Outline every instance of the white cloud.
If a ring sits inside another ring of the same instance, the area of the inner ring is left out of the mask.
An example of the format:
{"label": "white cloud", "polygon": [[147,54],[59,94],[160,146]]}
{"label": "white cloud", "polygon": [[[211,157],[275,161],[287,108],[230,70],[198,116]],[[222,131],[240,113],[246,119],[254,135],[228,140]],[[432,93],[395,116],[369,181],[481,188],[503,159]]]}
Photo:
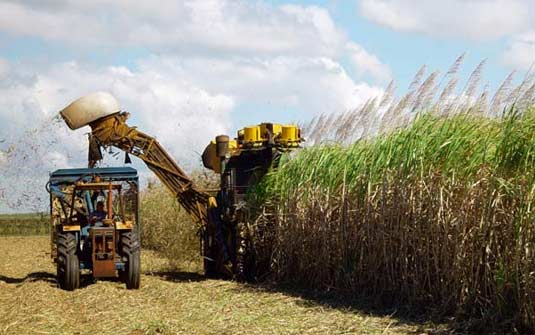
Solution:
{"label": "white cloud", "polygon": [[390,69],[386,65],[382,64],[378,57],[366,51],[364,48],[357,44],[352,42],[349,42],[346,47],[350,54],[350,58],[358,73],[361,75],[368,73],[380,81],[385,82],[391,79],[392,75]]}
{"label": "white cloud", "polygon": [[533,67],[535,63],[535,30],[526,33],[515,36],[513,38],[505,52],[504,51],[503,59],[505,63],[515,68],[527,70]]}
{"label": "white cloud", "polygon": [[57,1],[54,7],[50,2],[40,3],[33,1],[17,1],[0,3],[0,10],[3,14],[3,18],[0,22],[0,29],[16,34],[40,37],[46,39],[70,43],[74,45],[101,46],[140,46],[170,50],[191,51],[264,52],[280,53],[285,52],[325,53],[337,48],[340,41],[340,34],[326,10],[318,7],[285,6],[275,7],[259,2],[250,3],[241,1],[219,0],[189,1],[160,1],[156,4],[152,1],[122,1],[104,0],[88,2],[72,1]]}
{"label": "white cloud", "polygon": [[[239,105],[264,107],[268,104],[280,110],[296,109],[301,111],[295,121],[305,120],[318,113],[341,111],[358,106],[371,96],[381,95],[382,90],[366,84],[354,82],[336,61],[326,58],[305,58],[280,57],[267,60],[249,59],[211,59],[152,56],[139,62],[139,70],[134,71],[121,67],[106,67],[84,66],[74,62],[61,63],[34,71],[40,74],[31,76],[31,65],[9,65],[8,79],[0,85],[0,102],[5,107],[0,110],[0,132],[7,137],[7,142],[0,144],[5,162],[0,167],[0,189],[18,189],[10,195],[10,206],[29,206],[24,195],[36,193],[44,200],[43,187],[49,172],[57,168],[84,166],[87,152],[86,128],[72,133],[63,123],[53,119],[57,112],[75,98],[96,90],[107,90],[118,98],[123,109],[132,113],[132,123],[146,133],[156,136],[179,162],[187,167],[198,166],[199,154],[207,143],[217,134],[234,132],[230,128],[232,111]],[[263,120],[278,120],[271,115],[262,115]]]}
{"label": "white cloud", "polygon": [[137,71],[111,66],[105,67],[83,66],[75,62],[66,62],[35,70],[39,75],[28,76],[30,66],[22,65],[15,67],[8,73],[9,79],[0,86],[0,100],[4,107],[0,111],[0,130],[11,140],[22,134],[27,128],[51,117],[72,100],[95,90],[108,90],[117,97],[124,109],[131,112],[136,123],[145,131],[156,136],[182,160],[190,156],[193,151],[201,151],[205,143],[216,134],[230,131],[231,113],[237,105],[255,105],[262,108],[268,104],[282,109],[286,107],[299,110],[299,120],[305,120],[320,113],[346,110],[358,106],[370,97],[380,95],[381,89],[362,83],[356,83],[336,61],[326,58],[310,58],[280,57],[263,60],[257,59],[178,58],[174,57],[154,56],[139,61]]}
{"label": "white cloud", "polygon": [[530,15],[534,8],[532,0],[458,0],[442,1],[436,0],[432,1],[426,0],[359,0],[359,12],[365,17],[374,22],[397,30],[422,33],[435,36],[448,37],[457,37],[478,40],[494,39],[523,31],[535,26]]}
{"label": "white cloud", "polygon": [[7,73],[9,69],[9,66],[7,61],[1,58],[0,59],[0,79],[4,79],[3,78]]}
{"label": "white cloud", "polygon": [[[81,66],[75,62],[67,62],[39,70],[39,75],[28,78],[21,74],[26,71],[27,67],[11,67],[9,81],[0,86],[0,131],[5,140],[0,146],[2,163],[0,167],[0,189],[9,190],[9,199],[0,202],[0,211],[10,207],[35,210],[34,205],[43,206],[45,197],[44,188],[49,172],[59,168],[86,166],[87,148],[86,129],[71,132],[62,121],[54,118],[58,111],[74,99],[95,90],[107,90],[116,96],[123,107],[135,116],[133,122],[146,132],[157,137],[176,159],[191,167],[199,158],[194,155],[203,149],[207,142],[217,134],[227,132],[230,121],[229,115],[234,105],[233,98],[218,94],[212,94],[185,81],[164,73],[160,73],[149,70],[134,72],[118,67],[93,68]],[[33,201],[37,197],[44,201]]]}
{"label": "white cloud", "polygon": [[227,59],[201,58],[179,59],[167,57],[153,57],[139,63],[142,69],[157,69],[158,72],[171,73],[176,77],[185,79],[200,87],[234,97],[237,103],[243,105],[254,105],[260,108],[268,104],[281,110],[296,109],[300,111],[298,115],[299,121],[308,119],[315,115],[326,112],[341,111],[358,106],[371,96],[381,95],[382,90],[367,84],[354,82],[339,63],[328,58],[290,57],[278,57],[266,59]]}
{"label": "white cloud", "polygon": [[[346,46],[349,41],[345,33],[337,27],[328,11],[318,6],[285,5],[277,7],[259,1],[253,2],[221,0],[188,1],[160,0],[156,6],[153,1],[141,0],[136,2],[103,0],[89,2],[71,1],[39,2],[28,0],[1,2],[0,7],[4,19],[0,21],[0,30],[16,35],[31,36],[62,43],[87,50],[95,48],[141,47],[157,54],[206,57],[216,54],[220,57],[315,57],[340,58],[348,53]],[[383,73],[389,71],[386,65],[376,62],[369,68],[367,62],[357,62],[356,66],[358,73],[367,72],[374,75],[380,66]]]}
{"label": "white cloud", "polygon": [[[53,119],[57,112],[74,99],[95,90],[108,90],[117,97],[123,109],[132,113],[132,122],[145,132],[157,137],[176,159],[187,167],[198,166],[198,154],[215,135],[235,131],[230,129],[231,113],[238,104],[263,107],[268,103],[282,110],[290,108],[301,110],[296,121],[305,120],[318,113],[338,111],[356,107],[371,96],[381,95],[382,90],[363,83],[355,83],[339,63],[327,58],[303,58],[281,57],[265,60],[243,59],[204,59],[198,58],[180,59],[173,57],[153,56],[138,63],[139,70],[134,71],[121,67],[106,67],[84,66],[74,62],[66,62],[35,70],[40,74],[31,76],[31,66],[9,64],[8,79],[0,85],[0,101],[5,108],[0,110],[0,133],[7,136],[7,142],[0,145],[5,161],[0,168],[0,188],[11,189],[16,185],[26,185],[11,195],[11,203],[17,206],[23,194],[28,194],[37,190],[41,197],[48,172],[60,167],[85,166],[87,142],[85,135],[87,128],[71,133],[63,123]],[[263,119],[272,119],[272,115],[263,115]]]}
{"label": "white cloud", "polygon": [[[359,0],[359,13],[371,21],[398,31],[412,32],[429,35],[434,37],[464,39],[475,41],[486,41],[504,38],[508,41],[508,46],[501,56],[503,63],[515,69],[524,70],[529,69],[535,60],[535,23],[530,14],[535,12],[535,2],[531,0],[452,0],[448,1],[430,0]],[[365,59],[360,59],[359,64],[368,64],[365,68],[372,69]]]}
{"label": "white cloud", "polygon": [[[317,6],[273,6],[265,3],[223,0],[189,1],[153,1],[99,0],[88,2],[68,0],[40,1],[0,1],[0,31],[15,36],[29,36],[63,45],[67,49],[88,53],[93,51],[113,53],[115,49],[142,48],[152,55],[136,59],[132,69],[120,66],[87,64],[76,61],[43,64],[13,63],[0,59],[0,134],[8,140],[0,145],[0,149],[7,153],[12,143],[17,144],[9,154],[3,153],[5,162],[0,168],[0,189],[22,184],[32,189],[40,189],[49,171],[59,167],[84,165],[87,145],[83,130],[71,132],[63,125],[48,125],[52,116],[72,100],[95,90],[107,90],[116,96],[124,109],[132,113],[132,124],[159,139],[182,164],[198,166],[199,154],[208,141],[218,134],[235,132],[230,128],[236,112],[252,106],[250,113],[237,117],[248,121],[260,117],[265,120],[291,119],[295,121],[306,120],[319,113],[339,111],[357,107],[372,96],[380,95],[382,90],[374,86],[356,81],[341,64],[341,59],[350,59],[357,75],[369,75],[381,83],[390,76],[389,68],[349,38],[335,23],[327,10]],[[44,128],[27,137],[26,131],[37,127]],[[11,195],[11,204],[21,200],[20,196]],[[29,156],[32,164],[25,164]]]}
{"label": "white cloud", "polygon": [[154,71],[148,68],[142,71],[134,72],[122,67],[84,67],[75,62],[68,62],[54,65],[46,69],[40,69],[34,80],[26,83],[17,81],[6,87],[0,87],[0,99],[4,107],[0,111],[0,120],[3,125],[17,124],[17,127],[2,127],[3,132],[18,134],[24,129],[38,121],[55,114],[72,100],[95,90],[109,91],[117,97],[124,109],[131,111],[135,116],[137,121],[143,125],[146,131],[155,135],[163,142],[175,148],[175,154],[183,157],[187,155],[182,144],[186,143],[199,145],[204,143],[216,133],[227,131],[230,121],[229,114],[235,104],[231,97],[219,94],[212,94],[182,79],[178,79],[168,73]]}
{"label": "white cloud", "polygon": [[[139,66],[147,73],[172,73],[202,89],[236,98],[239,103],[271,104],[300,110],[304,119],[320,112],[353,108],[356,103],[368,98],[367,94],[376,94],[379,90],[363,83],[356,84],[340,64],[340,59],[347,58],[358,76],[368,75],[382,85],[391,77],[390,69],[375,56],[351,40],[336,25],[328,11],[323,7],[291,5],[273,6],[260,1],[254,2],[222,0],[187,1],[160,1],[157,6],[151,1],[129,1],[101,0],[90,2],[59,0],[52,2],[39,2],[28,0],[0,3],[0,11],[10,14],[9,19],[0,23],[0,30],[73,44],[78,47],[127,46],[142,46],[161,56],[138,60]],[[25,23],[32,22],[31,29]]]}

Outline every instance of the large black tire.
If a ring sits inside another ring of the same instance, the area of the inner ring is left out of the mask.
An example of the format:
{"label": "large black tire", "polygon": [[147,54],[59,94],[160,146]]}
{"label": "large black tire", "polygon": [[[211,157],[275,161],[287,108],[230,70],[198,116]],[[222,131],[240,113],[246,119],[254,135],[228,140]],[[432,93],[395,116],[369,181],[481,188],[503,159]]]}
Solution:
{"label": "large black tire", "polygon": [[61,289],[71,291],[80,287],[80,275],[79,260],[77,252],[77,240],[75,234],[60,232],[57,236],[57,250],[58,254],[57,263],[57,281]]}
{"label": "large black tire", "polygon": [[123,282],[125,282],[127,289],[138,289],[140,286],[141,262],[140,259],[140,243],[138,234],[135,232],[128,232],[122,234],[121,239],[121,254],[124,260],[126,260],[125,266],[124,270],[120,272],[120,277]]}
{"label": "large black tire", "polygon": [[218,270],[219,265],[221,262],[221,252],[215,237],[216,233],[216,225],[220,218],[219,219],[220,214],[217,208],[208,208],[208,224],[203,227],[201,233],[201,238],[204,274],[207,278],[216,279],[220,278],[220,274]]}
{"label": "large black tire", "polygon": [[204,273],[207,278],[215,279],[218,278],[217,267],[217,262],[214,251],[214,246],[209,246],[209,241],[207,235],[205,235],[202,242],[203,248],[203,263]]}

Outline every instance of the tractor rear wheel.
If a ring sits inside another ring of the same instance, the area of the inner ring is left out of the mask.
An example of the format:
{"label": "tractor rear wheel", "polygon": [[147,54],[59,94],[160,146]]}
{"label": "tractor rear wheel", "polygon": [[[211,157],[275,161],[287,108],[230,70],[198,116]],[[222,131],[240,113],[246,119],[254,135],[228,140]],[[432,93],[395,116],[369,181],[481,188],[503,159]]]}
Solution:
{"label": "tractor rear wheel", "polygon": [[121,255],[126,258],[125,269],[120,272],[121,281],[125,282],[127,289],[138,289],[140,286],[140,274],[141,270],[140,253],[140,243],[139,238],[137,233],[132,231],[132,232],[123,233],[121,237]]}
{"label": "tractor rear wheel", "polygon": [[57,262],[57,280],[60,287],[65,290],[71,291],[79,288],[80,282],[80,278],[79,259],[77,253],[77,240],[75,234],[60,232],[57,236],[57,251],[58,255]]}

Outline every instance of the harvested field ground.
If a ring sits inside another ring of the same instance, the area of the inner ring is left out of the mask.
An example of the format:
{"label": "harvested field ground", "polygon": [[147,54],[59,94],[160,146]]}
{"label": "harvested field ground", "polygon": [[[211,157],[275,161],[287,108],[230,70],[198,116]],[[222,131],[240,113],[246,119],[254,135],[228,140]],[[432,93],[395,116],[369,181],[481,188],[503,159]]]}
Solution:
{"label": "harvested field ground", "polygon": [[32,237],[0,237],[0,334],[262,334],[411,334],[434,333],[427,325],[405,322],[390,316],[375,315],[326,299],[318,298],[312,299],[288,290],[280,291],[263,286],[246,285],[228,281],[206,280],[196,272],[168,272],[166,260],[149,251],[143,251],[143,273],[141,290],[127,291],[122,283],[109,281],[90,282],[86,279],[79,290],[68,292],[57,289],[55,279],[55,268],[49,257],[49,238],[45,236]]}

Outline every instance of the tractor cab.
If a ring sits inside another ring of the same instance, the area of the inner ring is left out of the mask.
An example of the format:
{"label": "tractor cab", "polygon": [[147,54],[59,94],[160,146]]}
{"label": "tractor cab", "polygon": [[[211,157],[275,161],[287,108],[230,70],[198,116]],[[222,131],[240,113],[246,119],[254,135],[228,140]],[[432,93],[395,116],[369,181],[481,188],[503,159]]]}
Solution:
{"label": "tractor cab", "polygon": [[52,172],[47,188],[50,194],[50,207],[52,230],[51,242],[52,256],[57,265],[58,281],[61,287],[70,290],[79,287],[79,278],[81,270],[88,270],[94,278],[119,277],[125,282],[128,288],[139,288],[139,254],[138,179],[137,172],[133,168],[120,168],[64,169]]}

